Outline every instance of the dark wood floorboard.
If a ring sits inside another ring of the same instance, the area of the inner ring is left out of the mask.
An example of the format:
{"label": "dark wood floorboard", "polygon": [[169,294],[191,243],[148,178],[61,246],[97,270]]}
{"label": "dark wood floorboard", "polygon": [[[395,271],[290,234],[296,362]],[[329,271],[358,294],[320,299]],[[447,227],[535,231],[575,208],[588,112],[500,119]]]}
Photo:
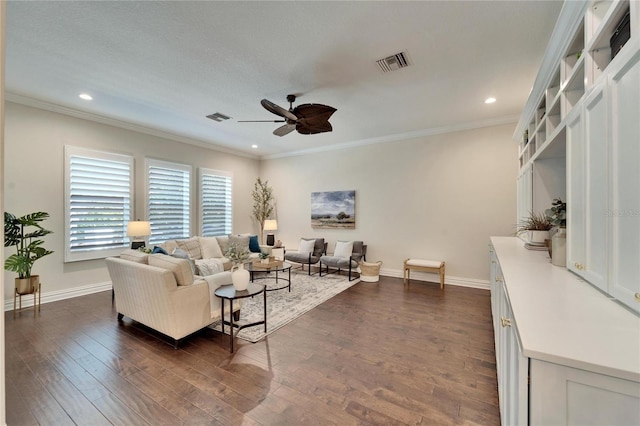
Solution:
{"label": "dark wood floorboard", "polygon": [[238,339],[236,353],[228,353],[228,337],[206,328],[190,337],[175,351],[168,339],[127,318],[118,323],[110,291],[42,305],[40,314],[27,309],[13,318],[12,312],[5,313],[7,425],[95,425],[106,424],[129,425],[281,425],[285,424],[386,425],[499,425],[495,358],[489,291],[449,286],[442,292],[436,284],[415,281],[406,287],[400,279],[381,277],[380,283],[358,283],[254,345]]}

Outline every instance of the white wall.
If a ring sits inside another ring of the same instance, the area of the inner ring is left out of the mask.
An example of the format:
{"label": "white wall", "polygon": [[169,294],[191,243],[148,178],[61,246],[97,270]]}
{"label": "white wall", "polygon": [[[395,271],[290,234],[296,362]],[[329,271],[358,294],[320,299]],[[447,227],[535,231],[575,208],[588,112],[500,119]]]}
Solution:
{"label": "white wall", "polygon": [[[48,293],[60,294],[67,290],[85,286],[108,283],[109,277],[103,260],[64,263],[64,148],[65,144],[100,150],[135,155],[135,218],[143,218],[145,198],[144,162],[145,156],[192,165],[194,169],[193,181],[192,234],[198,233],[196,196],[197,166],[234,172],[234,232],[258,232],[257,226],[252,222],[251,217],[253,183],[258,176],[259,161],[178,142],[23,105],[6,102],[6,116],[4,170],[4,209],[19,216],[36,211],[48,211],[51,216],[43,225],[55,233],[45,237],[45,247],[56,252],[35,263],[34,273],[40,274],[44,301]],[[4,296],[8,300],[13,298],[14,273],[5,271]]]}
{"label": "white wall", "polygon": [[[300,237],[323,237],[329,241],[329,252],[338,240],[363,240],[368,246],[367,261],[383,260],[382,274],[400,276],[404,258],[413,257],[447,261],[447,283],[483,286],[489,278],[488,247],[490,235],[510,235],[514,230],[516,211],[517,146],[512,142],[513,124],[492,127],[334,151],[268,160],[261,162],[260,175],[273,187],[277,205],[278,230],[275,235],[290,249],[296,249]],[[356,230],[313,230],[310,225],[310,195],[313,191],[356,190]]]}

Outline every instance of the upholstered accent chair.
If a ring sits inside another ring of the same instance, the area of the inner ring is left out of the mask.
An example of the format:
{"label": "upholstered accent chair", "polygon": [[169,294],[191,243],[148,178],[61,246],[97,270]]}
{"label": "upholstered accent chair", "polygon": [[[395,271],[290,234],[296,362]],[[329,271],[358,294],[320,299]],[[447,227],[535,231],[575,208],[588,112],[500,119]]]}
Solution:
{"label": "upholstered accent chair", "polygon": [[[311,270],[311,266],[318,263],[322,255],[326,254],[327,244],[324,240],[324,238],[302,238],[300,242],[299,251],[296,252],[292,251],[286,251],[284,260],[300,264],[303,271],[305,266],[308,265],[308,274],[312,275]],[[311,241],[315,241],[311,247]]]}
{"label": "upholstered accent chair", "polygon": [[361,241],[337,241],[333,255],[323,255],[320,259],[320,277],[323,273],[323,265],[326,269],[325,275],[330,273],[329,268],[337,269],[331,273],[339,272],[343,269],[348,270],[349,282],[356,278],[352,273],[360,271],[357,270],[360,260],[366,261],[366,256],[367,246]]}

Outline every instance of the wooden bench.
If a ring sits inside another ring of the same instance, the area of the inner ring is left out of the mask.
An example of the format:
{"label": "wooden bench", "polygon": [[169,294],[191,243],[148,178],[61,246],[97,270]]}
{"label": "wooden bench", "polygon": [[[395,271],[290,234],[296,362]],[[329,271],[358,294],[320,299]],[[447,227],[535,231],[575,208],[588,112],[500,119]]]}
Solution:
{"label": "wooden bench", "polygon": [[440,286],[442,290],[444,288],[445,272],[445,261],[439,261],[419,259],[406,259],[404,262],[403,275],[405,284],[408,284],[410,279],[410,271],[412,270],[422,272],[435,273],[439,273],[440,277]]}

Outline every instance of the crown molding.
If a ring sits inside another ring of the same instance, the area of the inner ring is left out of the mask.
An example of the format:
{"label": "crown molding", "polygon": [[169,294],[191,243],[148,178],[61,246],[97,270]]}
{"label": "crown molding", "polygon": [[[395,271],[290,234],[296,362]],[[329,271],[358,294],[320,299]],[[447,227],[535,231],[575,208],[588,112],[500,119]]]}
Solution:
{"label": "crown molding", "polygon": [[74,117],[112,126],[174,141],[204,148],[255,160],[260,160],[259,156],[249,154],[217,145],[207,141],[195,139],[181,135],[140,125],[87,112],[40,100],[13,93],[5,92],[5,101],[8,101],[27,106],[41,109]]}
{"label": "crown molding", "polygon": [[267,160],[298,156],[330,151],[347,149],[375,144],[393,142],[412,139],[416,138],[476,129],[500,125],[516,123],[520,115],[510,115],[501,117],[471,122],[425,129],[409,132],[395,134],[372,138],[365,139],[339,144],[333,144],[328,146],[296,151],[285,153],[262,156],[260,160]]}

